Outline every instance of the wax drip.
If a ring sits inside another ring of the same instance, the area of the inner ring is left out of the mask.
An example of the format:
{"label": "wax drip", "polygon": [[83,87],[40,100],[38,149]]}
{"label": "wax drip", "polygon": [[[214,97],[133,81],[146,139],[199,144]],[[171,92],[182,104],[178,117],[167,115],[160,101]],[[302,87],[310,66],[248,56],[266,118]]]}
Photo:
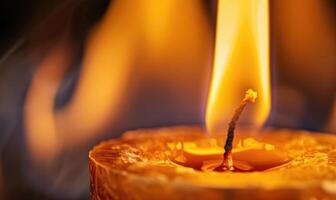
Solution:
{"label": "wax drip", "polygon": [[228,170],[232,171],[234,170],[232,156],[232,148],[234,136],[234,132],[235,130],[236,124],[240,116],[246,105],[250,102],[254,103],[256,98],[257,98],[257,92],[254,91],[250,89],[248,90],[247,90],[244,98],[240,103],[239,107],[236,109],[234,114],[229,124],[228,130],[227,137],[224,148],[223,161],[215,170],[220,170],[220,171],[224,170]]}

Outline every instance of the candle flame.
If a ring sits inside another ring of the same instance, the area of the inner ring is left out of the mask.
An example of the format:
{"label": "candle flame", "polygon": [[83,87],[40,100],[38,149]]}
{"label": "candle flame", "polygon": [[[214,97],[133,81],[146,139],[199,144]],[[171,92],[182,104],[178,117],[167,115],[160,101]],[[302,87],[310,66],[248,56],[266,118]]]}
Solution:
{"label": "candle flame", "polygon": [[215,51],[214,66],[210,91],[206,112],[206,126],[209,133],[211,134],[224,129],[228,123],[234,109],[239,103],[245,92],[248,88],[252,88],[260,94],[256,105],[247,108],[247,112],[242,117],[241,122],[251,125],[260,126],[264,123],[268,116],[270,108],[270,91],[269,68],[269,27],[268,0],[251,0],[247,1],[243,0],[219,0],[218,5],[216,43]]}

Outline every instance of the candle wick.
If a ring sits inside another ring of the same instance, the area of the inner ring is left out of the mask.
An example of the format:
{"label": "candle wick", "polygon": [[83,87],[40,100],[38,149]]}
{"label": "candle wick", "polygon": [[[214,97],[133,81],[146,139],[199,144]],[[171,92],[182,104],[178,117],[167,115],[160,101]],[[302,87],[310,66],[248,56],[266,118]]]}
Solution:
{"label": "candle wick", "polygon": [[240,116],[246,105],[250,102],[254,103],[256,98],[257,98],[257,92],[254,91],[250,89],[248,90],[247,90],[244,98],[240,103],[239,107],[235,110],[234,114],[229,124],[226,142],[225,141],[223,160],[222,164],[219,167],[225,170],[230,170],[230,171],[234,170],[232,157],[232,153],[234,134],[236,124]]}

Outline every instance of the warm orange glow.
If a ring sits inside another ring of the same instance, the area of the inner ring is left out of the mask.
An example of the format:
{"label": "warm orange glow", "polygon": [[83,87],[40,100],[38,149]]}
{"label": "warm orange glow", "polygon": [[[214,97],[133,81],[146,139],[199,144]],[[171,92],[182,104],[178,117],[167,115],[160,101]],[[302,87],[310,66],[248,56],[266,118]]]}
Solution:
{"label": "warm orange glow", "polygon": [[197,88],[199,74],[202,74],[202,67],[207,65],[208,60],[206,55],[211,47],[209,25],[206,20],[201,1],[191,0],[180,1],[176,0],[116,0],[111,3],[105,15],[89,36],[86,43],[80,76],[73,95],[69,103],[60,110],[54,111],[54,105],[55,97],[69,66],[73,62],[71,42],[65,39],[49,51],[38,67],[28,90],[24,115],[28,146],[34,158],[38,161],[47,162],[57,156],[57,152],[90,141],[99,134],[104,133],[107,127],[118,127],[118,124],[114,124],[119,115],[126,110],[122,107],[128,102],[127,95],[132,92],[127,87],[139,88],[142,82],[161,84],[172,89],[171,95],[184,101],[185,99],[180,96],[183,92]]}
{"label": "warm orange glow", "polygon": [[226,128],[227,124],[232,116],[235,109],[243,97],[246,90],[250,88],[258,92],[258,98],[255,105],[247,107],[246,111],[242,117],[241,122],[259,126],[263,124],[267,117],[270,109],[270,91],[269,68],[269,27],[268,0],[251,0],[247,1],[243,0],[219,0],[218,4],[217,25],[217,29],[214,66],[211,86],[206,113],[206,125],[209,132],[213,133],[221,129]]}
{"label": "warm orange glow", "polygon": [[132,55],[133,48],[131,45],[133,37],[131,36],[134,32],[118,25],[127,23],[127,15],[111,6],[109,10],[102,20],[95,28],[88,39],[79,81],[74,95],[68,105],[58,112],[54,112],[54,102],[57,91],[72,60],[70,41],[63,41],[55,48],[50,50],[39,66],[33,78],[33,80],[29,89],[25,106],[25,120],[28,143],[33,156],[40,161],[46,161],[52,159],[61,148],[66,148],[83,143],[95,136],[103,128],[110,122],[108,120],[114,120],[115,114],[120,106],[123,88],[126,84],[127,71],[132,60]]}

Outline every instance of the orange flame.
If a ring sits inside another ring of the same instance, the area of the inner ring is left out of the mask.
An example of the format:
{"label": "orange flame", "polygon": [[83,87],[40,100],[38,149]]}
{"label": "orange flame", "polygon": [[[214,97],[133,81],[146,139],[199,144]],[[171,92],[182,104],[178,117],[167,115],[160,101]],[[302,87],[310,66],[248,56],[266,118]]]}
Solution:
{"label": "orange flame", "polygon": [[[59,43],[57,47],[51,49],[38,67],[28,91],[24,115],[28,146],[33,158],[38,161],[47,163],[55,157],[59,151],[89,141],[100,133],[116,120],[121,111],[120,109],[126,100],[123,92],[128,84],[135,84],[146,81],[149,77],[155,80],[159,77],[161,83],[172,88],[178,88],[182,85],[182,89],[177,89],[172,92],[173,96],[181,94],[183,90],[192,89],[197,82],[193,73],[202,73],[201,67],[206,65],[207,60],[205,55],[209,48],[210,31],[205,16],[202,12],[202,1],[186,0],[182,1],[176,0],[117,0],[111,3],[104,17],[89,36],[86,46],[81,73],[72,98],[68,104],[60,110],[54,111],[54,100],[58,89],[72,60],[71,42],[65,40]],[[190,84],[181,84],[185,82],[185,75],[188,71],[192,73],[189,78]],[[129,72],[137,73],[134,77]],[[189,23],[194,20],[198,23]],[[130,80],[131,77],[136,80]]]}
{"label": "orange flame", "polygon": [[217,29],[214,66],[211,87],[206,112],[206,126],[209,132],[213,133],[224,127],[228,123],[234,109],[240,101],[243,96],[245,91],[250,88],[258,91],[258,99],[255,105],[248,107],[246,112],[242,117],[241,121],[258,126],[262,125],[268,115],[270,108],[270,91],[269,68],[269,27],[268,0],[251,0],[247,1],[243,0],[218,0]]}

